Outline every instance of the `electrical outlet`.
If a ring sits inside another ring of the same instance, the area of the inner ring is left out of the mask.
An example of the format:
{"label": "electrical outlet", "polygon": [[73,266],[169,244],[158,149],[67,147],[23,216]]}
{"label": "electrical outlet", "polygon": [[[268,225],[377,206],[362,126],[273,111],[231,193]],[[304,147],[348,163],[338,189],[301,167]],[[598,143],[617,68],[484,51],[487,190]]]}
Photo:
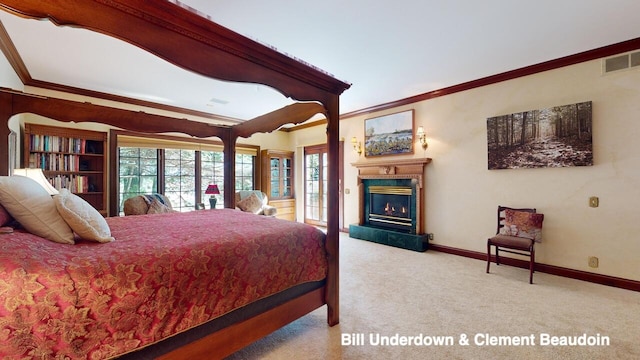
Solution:
{"label": "electrical outlet", "polygon": [[428,240],[433,240],[434,238],[434,234],[432,233],[428,233]]}
{"label": "electrical outlet", "polygon": [[589,198],[589,206],[593,208],[595,208],[599,206],[599,198],[595,196],[593,196]]}
{"label": "electrical outlet", "polygon": [[598,257],[592,256],[591,255],[588,259],[588,263],[589,267],[594,268],[598,268],[599,264],[599,260]]}

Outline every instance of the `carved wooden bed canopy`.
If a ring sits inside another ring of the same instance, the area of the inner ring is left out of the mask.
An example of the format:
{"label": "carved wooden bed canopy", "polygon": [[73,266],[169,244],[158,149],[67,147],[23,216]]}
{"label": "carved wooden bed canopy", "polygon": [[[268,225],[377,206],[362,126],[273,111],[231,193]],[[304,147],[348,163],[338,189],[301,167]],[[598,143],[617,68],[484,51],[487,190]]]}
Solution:
{"label": "carved wooden bed canopy", "polygon": [[[29,112],[67,122],[100,122],[124,129],[149,133],[180,132],[197,137],[218,136],[225,144],[226,164],[234,165],[233,151],[237,137],[245,137],[257,132],[270,132],[287,123],[301,123],[317,113],[323,113],[328,119],[328,144],[330,148],[340,140],[332,135],[332,128],[337,128],[339,113],[339,95],[351,86],[321,71],[229,30],[194,13],[175,1],[113,0],[44,2],[36,0],[1,0],[0,5],[4,10],[25,18],[48,19],[57,24],[87,28],[125,41],[148,51],[176,65],[211,78],[222,80],[257,83],[270,86],[287,96],[300,102],[234,126],[219,127],[204,123],[106,107],[91,104],[33,96],[7,91],[0,93],[2,104],[2,116],[6,119],[16,114]],[[231,171],[225,178],[227,188],[233,188],[235,174]],[[0,173],[7,174],[7,159],[1,159]],[[3,142],[0,149],[7,154],[7,144]],[[226,200],[233,201],[233,193],[229,193]]]}
{"label": "carved wooden bed canopy", "polygon": [[[66,122],[97,122],[132,131],[151,133],[178,132],[201,138],[216,136],[224,142],[225,188],[233,190],[235,182],[235,145],[238,137],[246,137],[257,132],[270,132],[287,123],[298,124],[319,113],[324,114],[327,120],[328,172],[328,193],[338,193],[339,135],[339,95],[351,86],[326,73],[216,24],[176,1],[122,0],[99,0],[89,1],[67,0],[46,1],[38,0],[0,0],[0,8],[17,16],[36,19],[47,19],[58,25],[79,27],[102,33],[122,40],[141,48],[178,66],[214,79],[267,85],[298,102],[286,107],[233,126],[216,126],[206,123],[108,107],[93,104],[33,95],[7,89],[0,89],[0,117],[5,125],[0,127],[0,158],[0,175],[8,175],[8,121],[14,114],[31,113]],[[329,212],[327,224],[327,249],[329,253],[330,269],[327,285],[328,322],[332,325],[338,323],[338,212]],[[226,191],[224,200],[226,208],[234,205],[234,191]],[[329,196],[328,208],[338,208],[338,198]]]}

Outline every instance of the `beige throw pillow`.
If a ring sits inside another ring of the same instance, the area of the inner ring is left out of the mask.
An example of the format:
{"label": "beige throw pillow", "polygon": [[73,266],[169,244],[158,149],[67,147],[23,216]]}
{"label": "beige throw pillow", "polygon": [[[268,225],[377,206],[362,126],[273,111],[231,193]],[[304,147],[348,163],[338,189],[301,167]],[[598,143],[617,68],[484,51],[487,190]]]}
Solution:
{"label": "beige throw pillow", "polygon": [[251,212],[255,214],[259,213],[262,208],[262,201],[255,193],[251,193],[249,196],[243,199],[237,203],[237,207],[246,212]]}
{"label": "beige throw pillow", "polygon": [[16,176],[0,176],[0,202],[14,219],[18,221],[25,229],[31,233],[55,242],[66,244],[74,244],[74,236],[71,229],[57,211],[56,206],[50,194],[39,184],[35,181],[27,177],[15,175]]}
{"label": "beige throw pillow", "polygon": [[53,197],[57,209],[60,214],[73,231],[83,239],[103,243],[114,241],[109,227],[105,219],[96,209],[83,199],[67,190],[68,189],[62,189],[59,194]]}
{"label": "beige throw pillow", "polygon": [[165,205],[161,203],[158,199],[154,198],[150,204],[148,209],[147,214],[153,214],[166,213],[173,212],[172,209]]}

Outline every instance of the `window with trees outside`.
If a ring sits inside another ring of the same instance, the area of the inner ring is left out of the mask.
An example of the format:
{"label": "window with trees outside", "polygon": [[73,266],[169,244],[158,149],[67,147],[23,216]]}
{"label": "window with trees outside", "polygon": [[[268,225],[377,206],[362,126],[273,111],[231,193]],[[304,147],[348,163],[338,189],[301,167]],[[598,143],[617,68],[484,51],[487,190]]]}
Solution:
{"label": "window with trees outside", "polygon": [[255,189],[254,183],[256,163],[255,160],[255,156],[247,154],[236,154],[236,162],[235,185],[236,191],[243,190],[251,190]]}
{"label": "window with trees outside", "polygon": [[181,211],[190,211],[195,208],[196,200],[196,186],[195,182],[196,176],[196,151],[192,150],[172,149],[164,149],[164,194],[170,201],[174,210]]}
{"label": "window with trees outside", "polygon": [[118,200],[120,213],[122,213],[124,200],[137,195],[156,193],[158,192],[158,149],[121,147],[119,149],[119,198]]}
{"label": "window with trees outside", "polygon": [[[198,203],[208,204],[209,195],[204,193],[209,184],[217,184],[221,195],[214,195],[219,199],[215,208],[223,208],[224,188],[224,159],[221,145],[186,142],[140,138],[119,134],[118,145],[118,197],[119,211],[122,216],[124,200],[134,196],[143,194],[162,193],[170,200],[174,209],[180,211],[193,211]],[[236,151],[236,190],[250,190],[255,188],[256,160],[257,148],[246,145]],[[140,145],[138,146],[121,146],[123,145]]]}

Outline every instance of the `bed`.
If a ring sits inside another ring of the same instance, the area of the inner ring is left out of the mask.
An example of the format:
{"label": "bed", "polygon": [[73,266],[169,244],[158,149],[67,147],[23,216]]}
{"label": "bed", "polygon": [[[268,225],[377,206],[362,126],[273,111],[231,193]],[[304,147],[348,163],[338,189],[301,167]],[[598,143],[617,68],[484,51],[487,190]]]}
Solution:
{"label": "bed", "polygon": [[[124,40],[184,68],[206,76],[222,80],[264,84],[297,101],[286,107],[233,126],[214,126],[201,122],[121,109],[81,102],[34,95],[10,89],[0,89],[0,139],[9,139],[9,121],[15,114],[32,113],[65,122],[96,122],[127,130],[149,133],[166,133],[179,132],[198,138],[217,137],[224,142],[225,188],[232,189],[235,183],[235,143],[239,137],[247,137],[256,132],[270,132],[287,123],[298,124],[319,113],[326,117],[328,158],[328,192],[338,194],[339,134],[339,95],[351,86],[326,73],[222,27],[175,1],[113,0],[44,2],[37,0],[0,0],[0,8],[18,16],[36,19],[48,19],[58,24],[85,28]],[[339,293],[338,212],[331,212],[328,216],[323,250],[326,261],[326,276],[321,281],[310,281],[256,301],[248,314],[239,315],[233,310],[228,312],[221,323],[210,327],[193,325],[198,335],[184,337],[182,332],[156,344],[152,348],[167,346],[164,350],[149,356],[160,358],[208,358],[223,357],[237,350],[317,308],[326,305],[328,325],[339,323]],[[9,175],[9,158],[0,156],[0,175]],[[232,191],[226,191],[224,201],[225,207],[233,210],[235,200]],[[328,208],[338,208],[338,196],[328,197]],[[0,144],[0,153],[9,154],[9,142],[2,140]],[[15,69],[20,66],[14,57],[7,56]],[[120,219],[110,219],[116,229]],[[203,212],[190,216],[205,216]],[[28,236],[17,232],[14,236]]]}
{"label": "bed", "polygon": [[107,218],[114,241],[103,243],[78,240],[75,245],[57,243],[22,230],[2,235],[0,249],[0,354],[0,358],[73,358],[102,359],[122,355],[158,342],[173,335],[180,334],[273,295],[300,286],[321,287],[326,278],[327,264],[324,244],[326,236],[320,230],[303,224],[250,214],[230,209],[172,213]]}

